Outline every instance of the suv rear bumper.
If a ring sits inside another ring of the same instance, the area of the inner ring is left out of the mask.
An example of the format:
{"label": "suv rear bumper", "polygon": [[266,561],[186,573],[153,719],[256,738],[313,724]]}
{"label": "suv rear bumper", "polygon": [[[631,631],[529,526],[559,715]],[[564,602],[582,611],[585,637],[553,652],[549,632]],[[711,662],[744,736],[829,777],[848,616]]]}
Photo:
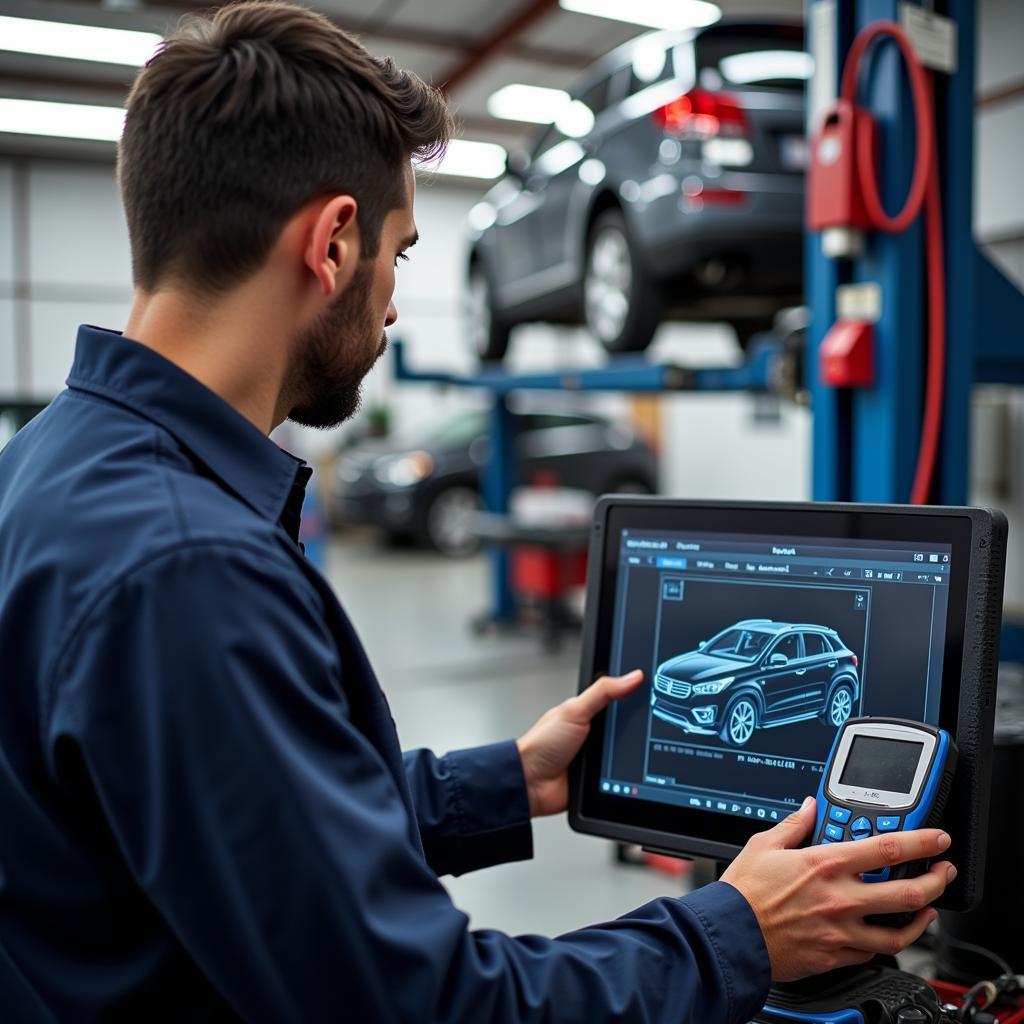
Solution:
{"label": "suv rear bumper", "polygon": [[[804,197],[802,188],[794,189],[792,181],[773,189],[768,186],[774,176],[761,176],[757,188],[753,187],[755,176],[724,176],[720,179],[704,180],[704,193],[688,199],[681,181],[678,189],[640,207],[639,203],[628,210],[629,221],[637,235],[650,274],[665,280],[684,275],[695,275],[700,283],[700,270],[710,260],[717,259],[733,266],[736,272],[721,286],[723,291],[735,290],[800,291],[803,271]],[[713,292],[716,286],[709,282],[704,287]]]}

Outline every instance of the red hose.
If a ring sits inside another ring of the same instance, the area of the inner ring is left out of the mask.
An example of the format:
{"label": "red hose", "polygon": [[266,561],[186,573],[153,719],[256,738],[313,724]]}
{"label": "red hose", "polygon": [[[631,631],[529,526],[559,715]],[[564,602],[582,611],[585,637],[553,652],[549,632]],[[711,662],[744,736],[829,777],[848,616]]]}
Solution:
{"label": "red hose", "polygon": [[892,21],[878,21],[864,28],[854,40],[843,72],[841,98],[854,104],[860,65],[870,47],[880,37],[889,36],[898,44],[907,68],[914,102],[916,126],[916,160],[913,177],[904,206],[896,216],[890,216],[882,205],[875,173],[875,139],[870,122],[865,121],[857,145],[858,174],[867,213],[876,229],[894,234],[906,231],[924,207],[927,262],[928,322],[928,362],[920,446],[910,500],[914,504],[925,504],[931,491],[941,430],[945,361],[946,311],[945,307],[943,238],[930,76],[922,67],[905,32]]}

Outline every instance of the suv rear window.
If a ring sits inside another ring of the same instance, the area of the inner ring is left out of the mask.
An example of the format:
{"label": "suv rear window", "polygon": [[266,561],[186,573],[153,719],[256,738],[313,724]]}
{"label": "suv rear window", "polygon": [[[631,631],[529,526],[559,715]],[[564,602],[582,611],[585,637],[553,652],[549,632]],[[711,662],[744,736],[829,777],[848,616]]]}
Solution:
{"label": "suv rear window", "polygon": [[703,87],[710,89],[756,87],[767,87],[796,92],[803,91],[813,65],[812,57],[804,51],[802,41],[791,34],[768,34],[760,35],[743,34],[739,36],[706,33],[697,38],[695,45],[698,80]]}

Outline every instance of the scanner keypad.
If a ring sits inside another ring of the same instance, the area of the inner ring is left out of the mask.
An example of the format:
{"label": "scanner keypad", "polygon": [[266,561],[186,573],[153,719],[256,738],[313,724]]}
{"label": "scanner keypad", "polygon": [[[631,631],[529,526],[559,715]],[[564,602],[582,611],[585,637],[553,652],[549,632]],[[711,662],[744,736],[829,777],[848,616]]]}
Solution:
{"label": "scanner keypad", "polygon": [[851,821],[852,813],[850,809],[830,805],[823,832],[822,841],[839,842],[852,840],[856,841],[869,838],[878,833],[898,830],[900,821],[899,817],[879,816],[875,822],[862,814]]}

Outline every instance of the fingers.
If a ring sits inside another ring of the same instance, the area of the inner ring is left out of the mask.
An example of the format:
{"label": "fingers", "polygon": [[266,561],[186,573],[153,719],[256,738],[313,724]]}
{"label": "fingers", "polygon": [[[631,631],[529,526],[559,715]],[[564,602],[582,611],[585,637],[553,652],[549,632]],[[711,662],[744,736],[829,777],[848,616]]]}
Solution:
{"label": "fingers", "polygon": [[956,870],[950,862],[944,861],[932,865],[927,872],[911,879],[871,883],[866,893],[865,912],[869,914],[918,911],[939,898],[956,875]]}
{"label": "fingers", "polygon": [[588,721],[614,701],[626,696],[637,688],[643,679],[643,670],[637,669],[623,676],[603,676],[574,698],[569,699],[574,711]]}
{"label": "fingers", "polygon": [[888,833],[863,840],[831,845],[828,849],[842,858],[843,866],[856,873],[870,872],[886,866],[890,866],[908,861],[930,859],[944,852],[950,846],[950,836],[938,829],[922,829],[913,831]]}
{"label": "fingers", "polygon": [[852,945],[863,951],[894,956],[917,940],[938,916],[938,912],[932,908],[926,908],[918,911],[910,923],[900,928],[892,928],[879,925],[863,924],[852,929]]}
{"label": "fingers", "polygon": [[817,800],[812,796],[807,796],[799,809],[769,830],[760,834],[760,840],[775,849],[792,849],[798,846],[810,835],[816,820]]}

